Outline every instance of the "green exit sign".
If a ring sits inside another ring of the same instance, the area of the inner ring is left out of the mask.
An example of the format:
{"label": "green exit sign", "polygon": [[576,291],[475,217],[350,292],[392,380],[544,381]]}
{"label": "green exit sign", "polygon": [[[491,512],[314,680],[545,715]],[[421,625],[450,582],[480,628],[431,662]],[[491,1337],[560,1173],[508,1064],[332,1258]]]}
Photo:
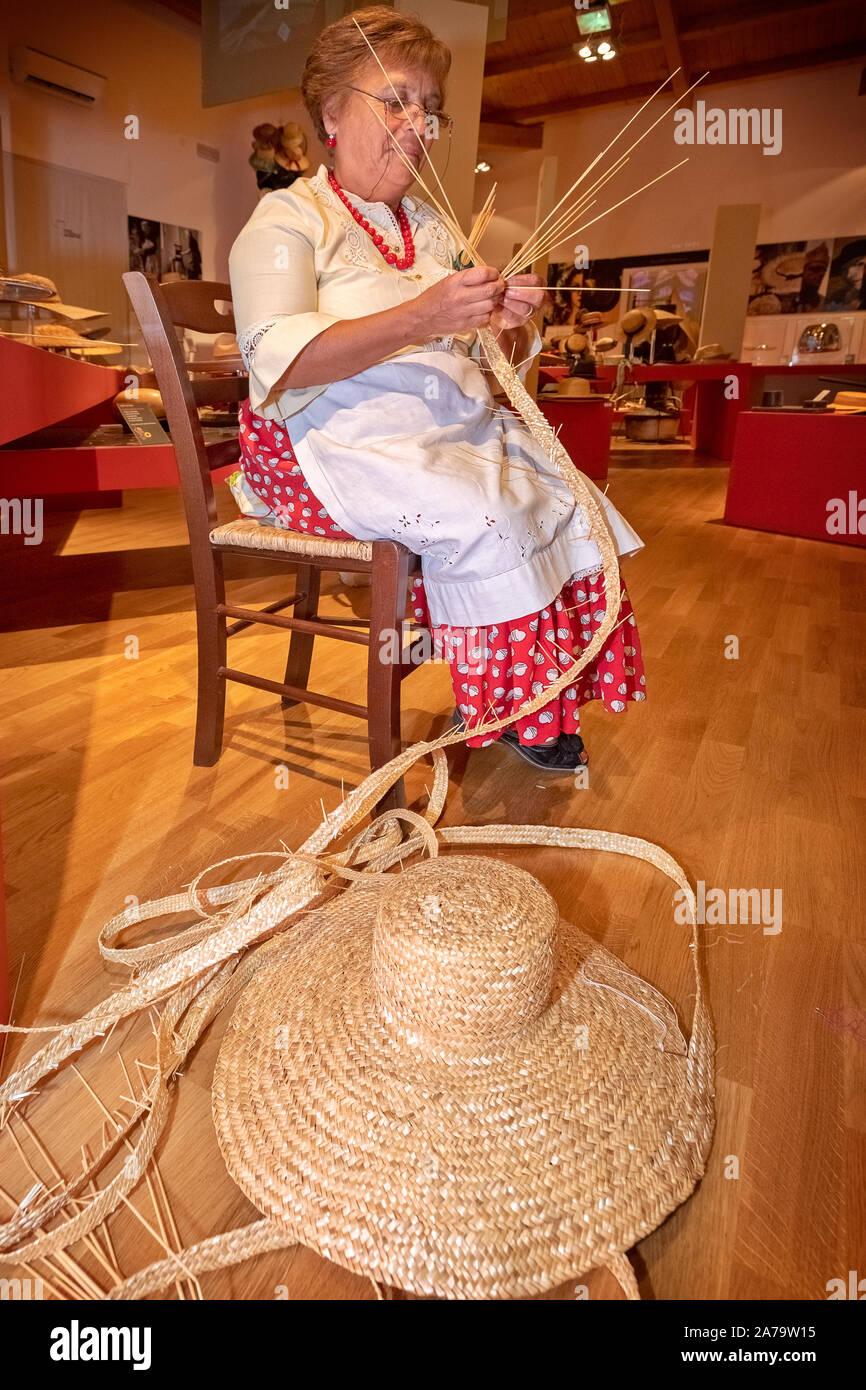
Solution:
{"label": "green exit sign", "polygon": [[578,10],[576,15],[579,34],[584,35],[590,35],[611,31],[611,19],[607,4],[601,7],[582,12]]}

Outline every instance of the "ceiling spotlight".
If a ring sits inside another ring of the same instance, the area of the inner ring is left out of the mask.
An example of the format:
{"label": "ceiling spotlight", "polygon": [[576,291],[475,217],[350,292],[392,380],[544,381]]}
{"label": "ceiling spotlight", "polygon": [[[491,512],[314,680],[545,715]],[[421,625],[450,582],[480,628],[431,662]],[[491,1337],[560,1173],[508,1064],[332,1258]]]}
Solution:
{"label": "ceiling spotlight", "polygon": [[475,173],[488,173],[491,169],[491,165],[483,160],[477,163],[475,167]]}
{"label": "ceiling spotlight", "polygon": [[613,59],[616,55],[615,50],[609,47],[607,51],[602,54],[604,60],[608,60]]}
{"label": "ceiling spotlight", "polygon": [[579,50],[579,56],[584,59],[589,59],[592,55],[592,51],[589,45],[584,44]]}
{"label": "ceiling spotlight", "polygon": [[598,53],[605,57],[611,50],[611,45],[607,41],[603,41],[598,46]]}
{"label": "ceiling spotlight", "polygon": [[592,54],[584,59],[587,62],[593,62],[598,60],[596,54]]}

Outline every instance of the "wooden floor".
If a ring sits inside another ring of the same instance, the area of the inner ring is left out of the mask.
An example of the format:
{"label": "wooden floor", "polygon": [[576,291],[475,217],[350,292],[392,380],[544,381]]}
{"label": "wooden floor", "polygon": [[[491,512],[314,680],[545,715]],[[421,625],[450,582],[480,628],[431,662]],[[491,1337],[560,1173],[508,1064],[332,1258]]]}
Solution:
{"label": "wooden floor", "polygon": [[[724,527],[721,519],[727,470],[659,453],[620,457],[608,492],[647,543],[624,570],[638,619],[647,669],[647,701],[618,717],[591,705],[582,722],[591,760],[588,789],[534,770],[506,749],[449,752],[452,781],[443,823],[524,822],[592,826],[655,839],[709,887],[781,890],[783,930],[768,935],[759,922],[706,928],[706,956],[717,1035],[717,1132],[706,1176],[695,1195],[632,1253],[645,1299],[824,1299],[828,1280],[866,1269],[866,949],[864,945],[866,730],[866,551]],[[43,546],[7,548],[0,564],[8,631],[0,639],[2,809],[16,1022],[36,1025],[77,1016],[125,978],[102,964],[95,945],[99,927],[134,895],[141,900],[180,888],[203,866],[231,854],[297,844],[367,769],[362,725],[321,709],[282,710],[274,697],[237,685],[230,689],[225,753],[214,769],[193,768],[194,628],[183,520],[176,493],[127,493],[124,509],[47,517]],[[668,883],[647,866],[600,854],[495,851],[531,869],[554,893],[564,911],[674,999],[688,1028],[692,993],[684,931],[673,927]],[[189,1243],[256,1216],[224,1171],[209,1118],[209,1081],[225,1019],[219,1019],[187,1065],[159,1162],[182,1239]],[[206,1298],[271,1298],[280,1286],[293,1298],[373,1299],[374,1287],[300,1248],[201,1279]],[[82,1125],[91,1147],[99,1141],[102,1116],[71,1074],[23,1112],[64,1172],[76,1166]],[[452,708],[447,670],[439,664],[415,673],[404,686],[404,739],[440,732]],[[312,675],[319,688],[362,700],[363,650],[319,642]],[[125,1274],[161,1256],[161,1247],[123,1210],[110,1227]],[[112,1053],[118,1040],[128,1060],[141,1055],[144,1035],[132,1028],[91,1059],[89,1076],[105,1098],[127,1089]],[[286,650],[279,633],[240,635],[246,668],[280,679]],[[260,563],[239,560],[231,592],[243,601],[272,599],[279,590]],[[19,1200],[33,1180],[5,1134],[0,1137],[0,1184]],[[365,598],[333,582],[326,606],[334,615]],[[418,763],[408,781],[409,798],[420,805],[430,768]],[[621,1296],[608,1275],[586,1279],[595,1299]],[[34,1040],[14,1037],[3,1068],[36,1049]],[[41,1177],[49,1170],[21,1129],[26,1152]],[[153,1223],[143,1188],[133,1199]],[[739,659],[725,658],[732,636],[738,639]],[[570,1285],[549,1296],[575,1297]]]}

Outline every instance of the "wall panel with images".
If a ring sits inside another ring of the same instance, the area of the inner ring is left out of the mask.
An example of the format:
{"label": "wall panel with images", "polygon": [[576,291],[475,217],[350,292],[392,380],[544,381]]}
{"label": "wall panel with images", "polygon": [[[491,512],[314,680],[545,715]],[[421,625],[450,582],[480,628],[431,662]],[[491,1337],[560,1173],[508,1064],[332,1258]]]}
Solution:
{"label": "wall panel with images", "polygon": [[130,270],[142,272],[149,275],[160,276],[162,267],[161,223],[157,219],[128,216],[128,266]]}
{"label": "wall panel with images", "polygon": [[552,263],[547,270],[552,302],[545,312],[545,325],[579,324],[583,315],[593,314],[595,323],[615,325],[630,307],[674,307],[674,312],[697,323],[701,317],[709,251],[690,252],[687,260],[675,253],[651,254],[591,261],[585,269],[568,262]]}
{"label": "wall panel with images", "polygon": [[866,280],[863,275],[866,264],[866,236],[842,236],[756,246],[748,308],[749,316],[758,316],[846,310],[853,312],[866,309]]}
{"label": "wall panel with images", "polygon": [[169,276],[199,281],[202,277],[202,262],[199,231],[174,224],[162,223],[161,278]]}

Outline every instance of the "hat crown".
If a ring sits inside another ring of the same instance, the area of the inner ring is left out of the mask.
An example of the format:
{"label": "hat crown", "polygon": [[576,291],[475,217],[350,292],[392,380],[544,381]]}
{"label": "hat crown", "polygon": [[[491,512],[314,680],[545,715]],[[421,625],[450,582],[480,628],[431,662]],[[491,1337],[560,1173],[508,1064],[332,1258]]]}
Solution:
{"label": "hat crown", "polygon": [[551,992],[558,911],[553,898],[533,876],[513,866],[480,857],[461,856],[430,861],[399,877],[380,903],[373,939],[373,991],[384,1028],[420,1051],[471,1053],[496,1041],[504,1043],[530,1026],[544,1010]]}

